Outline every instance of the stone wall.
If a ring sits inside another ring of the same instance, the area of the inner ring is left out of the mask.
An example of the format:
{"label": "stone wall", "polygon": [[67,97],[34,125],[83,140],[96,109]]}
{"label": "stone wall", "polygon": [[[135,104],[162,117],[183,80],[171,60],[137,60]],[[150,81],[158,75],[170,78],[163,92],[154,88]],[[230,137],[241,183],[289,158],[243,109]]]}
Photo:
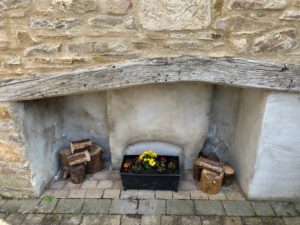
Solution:
{"label": "stone wall", "polygon": [[120,61],[146,57],[188,55],[230,56],[246,58],[252,58],[291,63],[300,63],[299,33],[300,27],[300,6],[298,0],[209,0],[178,0],[174,1],[166,0],[152,0],[150,5],[148,0],[1,0],[0,5],[0,63],[0,78],[31,75],[36,74],[40,75],[57,71],[67,71],[85,67],[91,67]]}

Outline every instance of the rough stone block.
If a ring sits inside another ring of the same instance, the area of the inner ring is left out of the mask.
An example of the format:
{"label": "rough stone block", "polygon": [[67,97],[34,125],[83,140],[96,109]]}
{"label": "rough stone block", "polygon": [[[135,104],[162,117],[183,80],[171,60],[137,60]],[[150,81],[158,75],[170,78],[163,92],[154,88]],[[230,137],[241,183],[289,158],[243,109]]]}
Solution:
{"label": "rough stone block", "polygon": [[111,204],[111,200],[105,199],[86,199],[85,201],[81,212],[84,213],[97,213],[106,214],[109,212],[109,208]]}
{"label": "rough stone block", "polygon": [[54,209],[58,201],[57,199],[53,199],[53,200],[49,202],[50,201],[42,200],[36,211],[38,213],[51,213]]}
{"label": "rough stone block", "polygon": [[283,222],[282,218],[278,218],[266,217],[262,217],[261,219],[264,224],[265,225],[285,225],[284,220]]}
{"label": "rough stone block", "polygon": [[217,216],[225,215],[224,209],[222,203],[219,201],[205,200],[201,201],[203,200],[196,201],[198,200],[194,201],[195,205],[196,213],[196,215],[219,215]]}
{"label": "rough stone block", "polygon": [[288,10],[290,11],[285,11],[280,18],[282,20],[292,20],[292,21],[296,20],[300,20],[300,10]]}
{"label": "rough stone block", "polygon": [[85,199],[86,198],[101,198],[104,192],[104,190],[102,189],[88,189],[86,193]]}
{"label": "rough stone block", "polygon": [[71,190],[68,196],[68,198],[85,198],[86,192],[86,190]]}
{"label": "rough stone block", "polygon": [[172,191],[156,191],[155,193],[156,199],[172,199]]}
{"label": "rough stone block", "polygon": [[66,19],[48,20],[41,18],[31,18],[29,22],[29,27],[33,29],[59,29],[66,30],[72,28],[72,27],[80,25],[80,19],[70,18]]}
{"label": "rough stone block", "polygon": [[129,190],[123,191],[122,189],[120,198],[123,199],[137,199],[138,197],[138,190]]}
{"label": "rough stone block", "polygon": [[173,192],[173,199],[190,199],[190,192],[188,191],[180,191],[176,192]]}
{"label": "rough stone block", "polygon": [[52,214],[54,215],[45,215],[42,220],[41,223],[43,225],[60,225],[61,222],[63,217],[62,215],[56,215]]}
{"label": "rough stone block", "polygon": [[180,225],[180,216],[175,216],[171,215],[173,216],[167,215],[162,215],[161,218],[161,224],[166,225]]}
{"label": "rough stone block", "polygon": [[142,191],[138,191],[138,199],[154,199],[155,197],[155,192],[150,190],[140,190]]}
{"label": "rough stone block", "polygon": [[141,225],[160,225],[161,223],[160,224],[161,219],[160,216],[154,215],[143,215],[141,219]]}
{"label": "rough stone block", "polygon": [[224,224],[222,225],[243,225],[243,223],[240,217],[225,217],[223,222]]}
{"label": "rough stone block", "polygon": [[128,200],[114,199],[111,204],[110,211],[108,211],[112,214],[135,214],[137,213],[138,201],[136,200]]}
{"label": "rough stone block", "polygon": [[251,202],[245,201],[223,201],[224,208],[226,213],[226,215],[231,216],[254,216],[255,214],[253,209],[250,203]]}
{"label": "rough stone block", "polygon": [[300,211],[298,211],[294,203],[290,202],[271,202],[271,205],[277,216],[298,216],[300,215]]}
{"label": "rough stone block", "polygon": [[195,214],[195,210],[194,206],[193,201],[189,200],[167,200],[167,214],[178,215],[193,215]]}
{"label": "rough stone block", "polygon": [[30,200],[24,200],[21,206],[18,210],[18,213],[32,213],[36,211],[39,205],[41,200],[37,199],[34,199]]}
{"label": "rough stone block", "polygon": [[88,42],[86,43],[70,44],[69,44],[68,48],[70,52],[79,53],[92,53],[94,50],[94,44],[96,43],[92,42]]}
{"label": "rough stone block", "polygon": [[132,216],[126,215],[128,216],[123,215],[121,219],[121,225],[140,225],[141,223],[141,218],[140,220],[139,216]]}
{"label": "rough stone block", "polygon": [[166,202],[163,200],[140,200],[139,203],[138,213],[141,214],[165,214],[166,212]]}
{"label": "rough stone block", "polygon": [[44,217],[44,215],[40,214],[28,214],[22,223],[24,225],[40,225]]}
{"label": "rough stone block", "polygon": [[287,7],[287,0],[232,0],[229,5],[229,9],[234,10],[253,9],[283,9]]}
{"label": "rough stone block", "polygon": [[223,225],[222,218],[223,217],[217,216],[201,216],[202,224],[205,225]]}
{"label": "rough stone block", "polygon": [[179,224],[190,225],[197,225],[201,224],[201,218],[197,216],[182,216],[181,218],[180,216],[181,223]]}
{"label": "rough stone block", "polygon": [[0,155],[0,161],[11,162],[18,162],[22,159],[21,158],[20,152],[21,152],[19,147],[13,144],[2,142],[0,142],[0,150],[1,148]]}
{"label": "rough stone block", "polygon": [[80,215],[67,215],[63,216],[63,219],[60,225],[79,225],[82,219],[82,216]]}
{"label": "rough stone block", "polygon": [[202,200],[208,199],[208,195],[205,193],[199,190],[192,190],[194,191],[190,191],[191,200],[192,199],[204,199]]}
{"label": "rough stone block", "polygon": [[207,27],[210,23],[211,19],[211,5],[210,1],[198,0],[192,0],[188,1],[180,0],[173,1],[165,0],[154,0],[150,6],[148,0],[140,0],[139,3],[139,20],[143,28],[150,30],[180,30],[185,29],[189,30],[200,29]]}
{"label": "rough stone block", "polygon": [[97,187],[99,189],[108,189],[113,187],[113,181],[109,180],[100,180]]}
{"label": "rough stone block", "polygon": [[84,215],[82,219],[81,225],[99,225],[101,224],[102,216],[103,215]]}
{"label": "rough stone block", "polygon": [[107,215],[103,216],[103,217],[101,225],[120,225],[121,220],[121,216],[119,215]]}
{"label": "rough stone block", "polygon": [[55,209],[54,208],[54,213],[80,213],[82,206],[84,202],[84,200],[82,199],[60,199],[58,203]]}
{"label": "rough stone block", "polygon": [[107,198],[112,199],[119,198],[120,194],[120,190],[118,189],[105,189],[104,191],[103,198]]}
{"label": "rough stone block", "polygon": [[241,220],[243,220],[244,225],[264,225],[260,218],[256,217],[245,217]]}
{"label": "rough stone block", "polygon": [[254,211],[257,216],[275,216],[275,214],[271,206],[268,202],[251,202],[252,208],[253,206]]}

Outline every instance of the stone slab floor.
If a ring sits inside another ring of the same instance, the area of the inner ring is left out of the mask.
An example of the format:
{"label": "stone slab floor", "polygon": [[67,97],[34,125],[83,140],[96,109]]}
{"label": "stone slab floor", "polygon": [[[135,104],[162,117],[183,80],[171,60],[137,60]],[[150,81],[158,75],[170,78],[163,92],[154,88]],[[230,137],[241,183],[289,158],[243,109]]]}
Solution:
{"label": "stone slab floor", "polygon": [[106,225],[183,225],[300,225],[300,201],[247,201],[236,183],[229,187],[223,187],[221,192],[216,195],[207,195],[198,190],[197,182],[193,180],[191,171],[186,171],[180,184],[179,192],[165,191],[122,190],[122,185],[118,171],[102,171],[86,178],[84,184],[76,185],[68,181],[60,180],[52,183],[41,197],[36,199],[0,199],[0,225],[71,225],[95,225],[99,224]]}

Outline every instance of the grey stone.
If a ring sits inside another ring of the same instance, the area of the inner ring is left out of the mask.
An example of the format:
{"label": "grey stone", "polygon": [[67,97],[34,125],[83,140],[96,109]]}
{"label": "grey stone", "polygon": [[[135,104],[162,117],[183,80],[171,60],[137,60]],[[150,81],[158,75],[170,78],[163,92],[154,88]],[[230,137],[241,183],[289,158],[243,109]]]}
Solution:
{"label": "grey stone", "polygon": [[229,5],[229,9],[233,10],[252,9],[282,9],[286,8],[287,4],[287,0],[262,0],[264,1],[258,0],[232,0]]}
{"label": "grey stone", "polygon": [[126,215],[128,216],[123,215],[121,219],[121,225],[140,225],[141,223],[141,218],[140,220],[139,216]]}
{"label": "grey stone", "polygon": [[23,202],[20,200],[7,200],[6,202],[1,208],[0,212],[9,213],[13,213],[17,212],[18,208],[19,209]]}
{"label": "grey stone", "polygon": [[0,208],[4,205],[6,201],[2,199],[0,199]]}
{"label": "grey stone", "polygon": [[226,215],[231,216],[254,216],[255,214],[253,209],[251,206],[250,202],[246,201],[223,201],[223,204],[225,209]]}
{"label": "grey stone", "polygon": [[103,217],[101,225],[120,225],[121,217],[120,215],[107,215],[103,216]]}
{"label": "grey stone", "polygon": [[161,218],[161,224],[164,225],[180,225],[180,216],[162,215]]}
{"label": "grey stone", "polygon": [[176,192],[173,192],[173,199],[188,199],[186,200],[190,199],[190,192],[188,191],[180,191]]}
{"label": "grey stone", "polygon": [[139,206],[138,213],[141,214],[165,214],[166,212],[166,204],[165,200],[140,200],[139,202]]}
{"label": "grey stone", "polygon": [[257,53],[258,52],[267,52],[276,51],[274,50],[282,51],[290,49],[296,46],[297,42],[295,38],[296,38],[296,30],[293,28],[286,27],[278,30],[267,33],[262,36],[255,38],[253,44],[253,49],[252,47],[253,52]]}
{"label": "grey stone", "polygon": [[202,200],[196,200],[198,201],[194,201],[195,205],[196,213],[196,215],[225,215],[224,209],[222,204],[220,201]]}
{"label": "grey stone", "polygon": [[244,225],[263,225],[263,223],[260,218],[256,217],[245,217],[243,218],[242,218]]}
{"label": "grey stone", "polygon": [[223,217],[215,216],[201,216],[202,224],[203,225],[223,225],[222,218]]}
{"label": "grey stone", "polygon": [[103,215],[84,215],[82,219],[81,225],[99,225],[101,224],[102,216]]}
{"label": "grey stone", "polygon": [[100,6],[104,13],[111,14],[122,15],[126,14],[131,7],[132,5],[131,0],[102,0],[101,2],[101,6]]}
{"label": "grey stone", "polygon": [[116,189],[105,189],[103,196],[103,198],[107,198],[112,199],[119,198],[120,194],[120,190]]}
{"label": "grey stone", "polygon": [[161,221],[160,216],[154,215],[143,215],[141,219],[141,225],[158,225],[162,224],[159,222]]}
{"label": "grey stone", "polygon": [[87,190],[85,198],[93,198],[91,199],[97,198],[101,198],[103,194],[104,190],[102,189],[91,189]]}
{"label": "grey stone", "polygon": [[87,13],[100,10],[99,9],[99,6],[95,0],[85,0],[83,1],[79,0],[53,0],[52,3],[53,4],[55,8],[57,8],[62,11],[65,11],[70,10],[76,13],[81,14]]}
{"label": "grey stone", "polygon": [[[86,43],[70,44],[69,43],[68,48],[70,52],[81,53],[92,53],[94,50],[94,44],[96,43],[92,42],[88,42]],[[103,189],[107,187],[101,187]],[[101,180],[100,183],[102,182]]]}
{"label": "grey stone", "polygon": [[109,208],[111,204],[111,200],[105,199],[86,199],[85,201],[81,212],[84,213],[98,213],[107,214],[109,210]]}
{"label": "grey stone", "polygon": [[194,215],[195,213],[195,211],[193,201],[189,200],[167,200],[167,214],[184,215]]}
{"label": "grey stone", "polygon": [[138,193],[138,191],[136,190],[125,190],[127,191],[122,191],[121,194],[120,198],[123,199],[137,199]]}
{"label": "grey stone", "polygon": [[110,211],[108,211],[112,214],[136,214],[137,212],[138,202],[137,200],[133,200],[129,199],[128,200],[114,199],[111,204]]}
{"label": "grey stone", "polygon": [[52,214],[50,215],[45,215],[41,222],[42,225],[60,225],[61,222],[63,217],[62,215],[58,215]]}
{"label": "grey stone", "polygon": [[38,213],[51,213],[54,209],[58,201],[57,199],[53,199],[53,200],[49,202],[50,201],[42,200],[36,211]]}
{"label": "grey stone", "polygon": [[182,216],[181,218],[180,216],[181,222],[181,224],[186,225],[197,225],[201,224],[201,218],[197,216]]}
{"label": "grey stone", "polygon": [[110,28],[115,26],[118,25],[122,24],[124,21],[124,19],[116,16],[102,15],[100,16],[94,17],[89,19],[88,22],[89,25],[93,27],[100,28]]}
{"label": "grey stone", "polygon": [[288,10],[290,11],[285,11],[281,17],[279,18],[282,20],[289,20],[293,21],[294,20],[300,20],[300,10]]}
{"label": "grey stone", "polygon": [[29,23],[29,27],[33,29],[62,29],[64,30],[72,28],[72,27],[80,25],[80,19],[71,18],[65,19],[60,19],[52,21],[40,18],[36,18],[38,19],[30,19]]}
{"label": "grey stone", "polygon": [[24,7],[28,5],[33,1],[31,0],[12,0],[14,1],[10,0],[4,0],[0,1],[0,9],[11,9],[20,7]]}
{"label": "grey stone", "polygon": [[275,216],[275,214],[271,206],[268,202],[251,202],[253,208],[256,215],[259,216]]}
{"label": "grey stone", "polygon": [[21,206],[18,210],[19,213],[32,213],[36,211],[39,205],[41,200],[37,199],[34,199],[30,200],[24,200]]}
{"label": "grey stone", "polygon": [[151,5],[149,5],[149,1],[145,0],[141,0],[139,3],[140,10],[139,8],[138,14],[139,20],[143,28],[150,30],[179,30],[186,29],[190,30],[197,29],[201,29],[206,27],[210,25],[211,19],[211,5],[210,1],[200,0],[193,0],[187,1],[183,0],[169,1],[153,0]]}
{"label": "grey stone", "polygon": [[42,220],[43,220],[44,215],[40,214],[28,214],[22,223],[22,225],[40,225]]}
{"label": "grey stone", "polygon": [[57,205],[53,212],[56,213],[80,213],[82,206],[84,202],[84,200],[82,199],[63,199],[59,200]]}
{"label": "grey stone", "polygon": [[300,223],[300,217],[284,217],[283,219],[286,225],[299,225]]}
{"label": "grey stone", "polygon": [[21,222],[23,222],[26,215],[20,214],[9,214],[5,219],[4,221],[8,224],[15,225],[19,225],[23,223]]}
{"label": "grey stone", "polygon": [[60,225],[79,225],[81,221],[82,217],[79,215],[67,215],[63,216],[63,219]]}
{"label": "grey stone", "polygon": [[54,46],[49,46],[45,44],[40,44],[42,45],[37,45],[30,47],[26,48],[24,51],[24,55],[27,56],[33,56],[39,54],[43,54],[50,55],[54,53],[59,51],[60,47],[60,45]]}
{"label": "grey stone", "polygon": [[271,202],[271,205],[275,212],[277,216],[298,216],[300,215],[300,211],[298,211],[294,203],[290,202]]}
{"label": "grey stone", "polygon": [[283,218],[278,218],[266,217],[262,217],[261,219],[264,225],[285,225],[283,220],[281,219]]}
{"label": "grey stone", "polygon": [[155,192],[150,190],[140,190],[142,191],[138,191],[138,199],[154,199],[155,197]]}
{"label": "grey stone", "polygon": [[225,217],[223,223],[223,225],[243,225],[243,223],[240,217]]}

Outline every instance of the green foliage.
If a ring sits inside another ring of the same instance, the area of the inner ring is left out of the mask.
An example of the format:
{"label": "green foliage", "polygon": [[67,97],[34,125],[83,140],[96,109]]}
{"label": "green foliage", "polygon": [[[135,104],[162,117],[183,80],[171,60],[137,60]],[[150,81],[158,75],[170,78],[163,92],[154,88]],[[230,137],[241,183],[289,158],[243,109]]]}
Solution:
{"label": "green foliage", "polygon": [[42,200],[45,201],[49,203],[53,201],[54,200],[54,196],[48,195],[46,195],[42,197]]}

